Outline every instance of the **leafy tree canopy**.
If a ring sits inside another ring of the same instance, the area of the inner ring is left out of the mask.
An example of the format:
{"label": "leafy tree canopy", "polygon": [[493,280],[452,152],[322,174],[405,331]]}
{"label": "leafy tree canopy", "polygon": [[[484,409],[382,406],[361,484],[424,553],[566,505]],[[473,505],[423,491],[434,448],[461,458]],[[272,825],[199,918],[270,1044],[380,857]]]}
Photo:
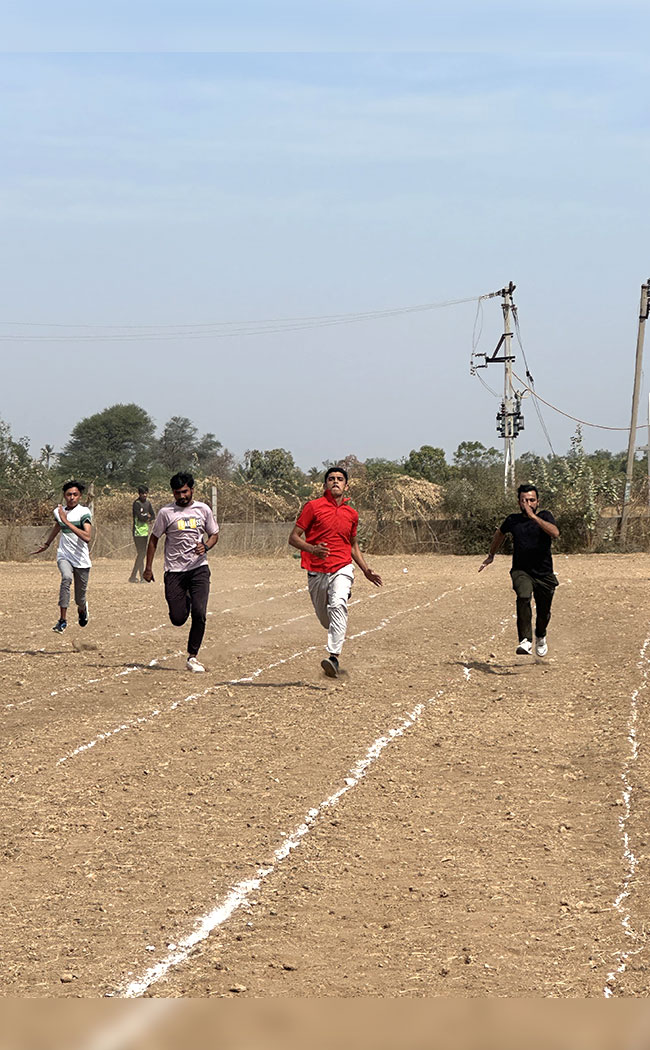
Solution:
{"label": "leafy tree canopy", "polygon": [[86,481],[117,484],[138,484],[146,480],[151,466],[154,444],[155,424],[146,411],[136,404],[116,404],[81,420],[73,429],[70,438],[59,457],[59,468],[64,474],[75,475]]}
{"label": "leafy tree canopy", "polygon": [[398,462],[389,460],[385,458],[378,457],[376,458],[370,458],[365,461],[365,475],[368,480],[372,481],[380,478],[405,473],[402,467]]}
{"label": "leafy tree canopy", "polygon": [[234,458],[213,433],[207,433],[200,437],[198,430],[188,417],[174,416],[165,425],[157,443],[156,454],[157,463],[169,473],[181,470],[199,471],[203,474],[227,478],[231,476],[234,463]]}
{"label": "leafy tree canopy", "polygon": [[453,457],[455,466],[461,470],[491,467],[500,465],[503,455],[494,447],[486,448],[480,441],[465,441],[460,443]]}
{"label": "leafy tree canopy", "polygon": [[421,477],[431,482],[439,484],[444,483],[449,475],[449,469],[443,449],[424,444],[419,450],[412,450],[404,462],[404,469],[407,474],[416,477]]}
{"label": "leafy tree canopy", "polygon": [[304,481],[304,476],[295,463],[292,454],[284,449],[260,450],[246,450],[244,467],[241,473],[243,478],[255,487],[276,489],[281,492],[298,493]]}

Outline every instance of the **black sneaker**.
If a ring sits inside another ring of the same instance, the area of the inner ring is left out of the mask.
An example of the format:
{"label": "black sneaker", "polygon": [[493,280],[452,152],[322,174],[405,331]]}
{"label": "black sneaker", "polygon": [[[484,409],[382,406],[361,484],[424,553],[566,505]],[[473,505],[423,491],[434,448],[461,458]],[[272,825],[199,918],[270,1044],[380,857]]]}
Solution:
{"label": "black sneaker", "polygon": [[80,627],[84,627],[88,624],[89,620],[89,612],[87,602],[83,610],[81,609],[78,610],[78,621]]}
{"label": "black sneaker", "polygon": [[329,657],[321,660],[321,666],[327,676],[333,678],[338,677],[339,669],[338,661],[335,658]]}
{"label": "black sneaker", "polygon": [[67,627],[67,620],[59,619],[52,629],[54,631],[58,633],[63,633]]}

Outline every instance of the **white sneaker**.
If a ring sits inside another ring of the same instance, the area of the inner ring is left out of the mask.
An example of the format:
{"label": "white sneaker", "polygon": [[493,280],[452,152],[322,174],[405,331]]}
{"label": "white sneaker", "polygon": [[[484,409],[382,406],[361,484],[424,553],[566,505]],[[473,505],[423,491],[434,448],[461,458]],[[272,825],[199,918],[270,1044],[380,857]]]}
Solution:
{"label": "white sneaker", "polygon": [[198,660],[195,656],[189,656],[186,664],[187,670],[192,672],[199,673],[205,672],[205,668]]}
{"label": "white sneaker", "polygon": [[535,636],[535,651],[537,656],[542,657],[546,655],[548,651],[548,647],[546,637],[541,637]]}
{"label": "white sneaker", "polygon": [[530,640],[524,637],[519,643],[516,649],[516,653],[519,655],[531,655],[532,651],[532,644]]}

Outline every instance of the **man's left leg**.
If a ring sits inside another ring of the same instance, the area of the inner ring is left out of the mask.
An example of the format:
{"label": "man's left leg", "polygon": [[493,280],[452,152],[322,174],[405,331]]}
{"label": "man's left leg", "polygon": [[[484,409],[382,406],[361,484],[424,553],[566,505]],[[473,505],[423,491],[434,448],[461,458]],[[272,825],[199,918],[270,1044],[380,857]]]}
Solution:
{"label": "man's left leg", "polygon": [[75,605],[77,605],[79,626],[83,627],[87,626],[89,619],[89,613],[87,601],[87,589],[89,578],[90,568],[73,568]]}
{"label": "man's left leg", "polygon": [[536,652],[538,656],[545,656],[548,650],[546,639],[546,635],[551,616],[551,607],[554,595],[558,582],[554,574],[549,574],[543,577],[533,578],[533,590],[536,608],[535,643]]}
{"label": "man's left leg", "polygon": [[354,571],[353,566],[349,565],[330,575],[328,587],[328,597],[327,608],[329,625],[328,632],[328,641],[329,661],[323,661],[322,665],[328,674],[328,668],[324,665],[331,662],[336,674],[338,671],[338,661],[346,636],[348,617],[348,603],[351,593]]}
{"label": "man's left leg", "polygon": [[210,570],[208,565],[202,565],[188,574],[188,593],[191,604],[191,627],[188,640],[188,669],[194,671],[204,671],[204,667],[196,659],[205,633],[207,610],[210,588]]}

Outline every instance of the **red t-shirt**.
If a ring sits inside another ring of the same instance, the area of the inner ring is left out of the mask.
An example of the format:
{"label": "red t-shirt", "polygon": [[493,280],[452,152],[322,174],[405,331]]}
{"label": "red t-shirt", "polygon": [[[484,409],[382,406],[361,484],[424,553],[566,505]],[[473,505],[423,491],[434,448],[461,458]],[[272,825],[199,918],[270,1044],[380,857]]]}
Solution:
{"label": "red t-shirt", "polygon": [[339,507],[329,491],[321,497],[307,502],[300,513],[296,523],[305,533],[305,540],[311,544],[327,543],[330,554],[324,560],[307,552],[301,552],[301,566],[311,572],[333,573],[352,562],[351,545],[356,537],[359,517],[357,511],[343,502]]}

